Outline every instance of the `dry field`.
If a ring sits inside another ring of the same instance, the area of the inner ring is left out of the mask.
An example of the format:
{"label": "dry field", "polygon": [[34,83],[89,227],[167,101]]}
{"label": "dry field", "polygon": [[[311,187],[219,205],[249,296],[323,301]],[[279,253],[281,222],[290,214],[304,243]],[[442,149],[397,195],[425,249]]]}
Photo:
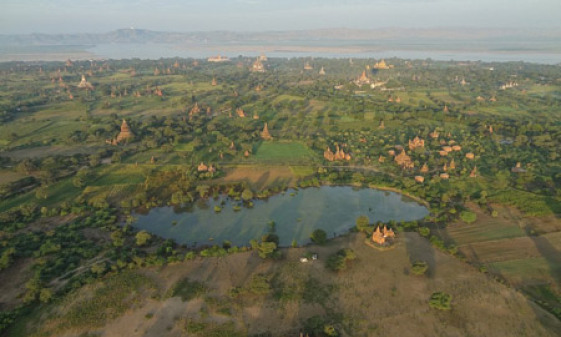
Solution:
{"label": "dry field", "polygon": [[256,166],[239,166],[231,168],[226,168],[226,177],[215,180],[219,183],[228,182],[245,182],[255,191],[259,191],[266,187],[272,187],[281,185],[294,186],[296,182],[295,175],[289,166],[258,167]]}
{"label": "dry field", "polygon": [[[401,234],[395,248],[384,252],[373,249],[364,244],[364,237],[359,233],[336,239],[323,247],[314,246],[283,250],[284,260],[260,260],[253,252],[235,254],[222,258],[197,259],[160,268],[143,269],[136,272],[148,277],[155,286],[125,297],[137,299],[120,316],[108,311],[104,323],[96,328],[56,329],[67,323],[63,314],[93,298],[97,285],[88,286],[72,296],[72,300],[45,310],[39,321],[29,322],[28,326],[58,332],[44,335],[79,336],[87,330],[96,336],[241,336],[264,334],[268,336],[298,336],[305,320],[313,316],[324,317],[336,326],[341,336],[556,336],[561,329],[561,322],[528,300],[521,294],[496,282],[457,259],[435,250],[426,240],[415,233]],[[324,268],[326,257],[342,248],[352,248],[358,257],[347,269],[337,274]],[[246,294],[236,298],[227,295],[233,287],[247,287],[255,275],[260,274],[271,279],[272,292],[267,295]],[[178,282],[186,277],[203,285],[206,289],[202,294],[184,302],[178,297],[165,296]],[[443,291],[452,294],[452,311],[443,311],[429,308],[428,301],[432,292]],[[422,259],[430,264],[427,276],[416,276],[410,273],[410,262]],[[300,263],[297,259],[306,251],[319,253],[319,261]],[[280,291],[284,295],[299,291],[314,296],[302,296],[280,300],[274,296]],[[218,327],[229,327],[230,334],[215,334]]]}

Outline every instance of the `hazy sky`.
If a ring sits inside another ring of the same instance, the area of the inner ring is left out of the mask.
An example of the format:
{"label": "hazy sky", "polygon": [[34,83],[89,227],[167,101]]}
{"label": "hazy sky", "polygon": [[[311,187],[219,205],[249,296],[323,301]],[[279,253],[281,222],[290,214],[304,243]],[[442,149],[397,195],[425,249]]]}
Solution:
{"label": "hazy sky", "polygon": [[0,34],[41,32],[45,33],[104,32],[120,28],[132,27],[166,31],[241,30],[284,30],[339,27],[358,28],[402,27],[411,28],[438,27],[508,27],[531,28],[561,28],[561,0],[196,0],[0,0]]}

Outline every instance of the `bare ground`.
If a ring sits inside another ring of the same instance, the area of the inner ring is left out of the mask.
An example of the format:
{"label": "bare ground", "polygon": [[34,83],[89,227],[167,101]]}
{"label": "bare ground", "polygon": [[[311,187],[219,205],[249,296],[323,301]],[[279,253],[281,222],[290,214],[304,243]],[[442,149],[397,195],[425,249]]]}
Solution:
{"label": "bare ground", "polygon": [[[337,317],[336,324],[342,336],[556,336],[561,329],[561,322],[528,300],[521,294],[496,282],[462,262],[433,248],[427,240],[414,233],[406,233],[401,235],[395,248],[384,252],[373,249],[364,244],[364,236],[357,234],[339,238],[322,247],[318,246],[283,250],[284,259],[278,261],[262,260],[252,252],[235,254],[222,258],[197,259],[160,268],[149,268],[141,271],[158,282],[161,293],[166,293],[178,281],[186,277],[206,284],[207,290],[204,296],[183,303],[180,298],[156,298],[148,297],[121,316],[111,320],[103,327],[93,332],[103,336],[191,336],[182,329],[187,319],[210,323],[234,322],[236,328],[250,335],[268,332],[270,336],[297,336],[302,329],[302,321],[315,315]],[[246,286],[255,274],[269,275],[288,283],[312,279],[319,288],[332,284],[335,288],[324,299],[309,304],[301,300],[280,302],[271,295],[245,297],[233,299],[226,294],[235,286]],[[325,269],[324,263],[328,256],[342,248],[352,248],[357,256],[348,269],[338,274]],[[438,291],[450,293],[453,299],[451,311],[439,311],[428,307],[428,300],[432,293]],[[428,275],[420,277],[410,274],[410,263],[417,260],[426,261],[429,265]],[[306,251],[319,253],[320,260],[308,263],[299,263],[298,258]],[[229,316],[219,313],[209,299],[222,300],[230,311]],[[64,336],[78,336],[82,331],[69,331]],[[87,291],[79,296],[89,296]]]}

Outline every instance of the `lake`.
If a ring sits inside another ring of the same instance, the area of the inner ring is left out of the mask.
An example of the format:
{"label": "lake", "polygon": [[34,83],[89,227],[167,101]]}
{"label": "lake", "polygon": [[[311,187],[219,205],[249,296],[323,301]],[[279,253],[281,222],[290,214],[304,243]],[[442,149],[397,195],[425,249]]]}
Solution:
{"label": "lake", "polygon": [[[323,186],[319,188],[310,188],[287,191],[264,200],[255,200],[252,208],[243,208],[239,211],[234,211],[233,206],[243,204],[225,196],[214,199],[203,200],[180,207],[164,207],[152,209],[147,215],[134,214],[137,220],[133,227],[142,229],[167,239],[173,239],[178,243],[190,246],[199,246],[209,244],[221,244],[225,240],[230,240],[235,246],[248,245],[250,240],[259,238],[269,231],[271,221],[275,221],[275,233],[280,237],[280,246],[289,246],[294,238],[300,244],[308,244],[310,233],[314,230],[320,228],[326,231],[329,237],[345,233],[355,225],[358,216],[365,215],[369,217],[371,223],[379,221],[410,221],[422,219],[429,214],[428,208],[398,193],[365,188]],[[222,210],[219,214],[213,210],[215,205],[222,205]]]}

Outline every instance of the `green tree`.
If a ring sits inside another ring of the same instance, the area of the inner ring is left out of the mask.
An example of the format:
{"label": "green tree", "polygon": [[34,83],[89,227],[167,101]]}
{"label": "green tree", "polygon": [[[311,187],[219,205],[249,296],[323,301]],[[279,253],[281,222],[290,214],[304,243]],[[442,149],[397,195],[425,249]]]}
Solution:
{"label": "green tree", "polygon": [[476,213],[468,211],[462,211],[460,214],[460,218],[465,222],[469,224],[474,222],[477,218]]}
{"label": "green tree", "polygon": [[151,239],[152,238],[150,234],[147,231],[143,230],[136,234],[136,244],[139,246],[143,246],[147,244]]}
{"label": "green tree", "polygon": [[311,239],[314,243],[322,245],[326,243],[327,241],[327,234],[324,230],[320,229],[317,229],[313,231],[310,236]]}
{"label": "green tree", "polygon": [[246,188],[242,193],[242,198],[246,201],[253,199],[254,196],[252,191],[248,188]]}
{"label": "green tree", "polygon": [[48,288],[42,288],[39,294],[39,298],[40,302],[44,303],[48,303],[52,299],[53,295],[52,291]]}
{"label": "green tree", "polygon": [[429,302],[429,306],[436,309],[443,310],[450,310],[451,308],[451,298],[452,298],[450,294],[448,294],[440,292],[437,292],[432,294],[430,299]]}
{"label": "green tree", "polygon": [[367,216],[363,215],[362,215],[357,218],[356,223],[357,228],[359,231],[363,231],[368,227],[369,223],[369,219]]}

